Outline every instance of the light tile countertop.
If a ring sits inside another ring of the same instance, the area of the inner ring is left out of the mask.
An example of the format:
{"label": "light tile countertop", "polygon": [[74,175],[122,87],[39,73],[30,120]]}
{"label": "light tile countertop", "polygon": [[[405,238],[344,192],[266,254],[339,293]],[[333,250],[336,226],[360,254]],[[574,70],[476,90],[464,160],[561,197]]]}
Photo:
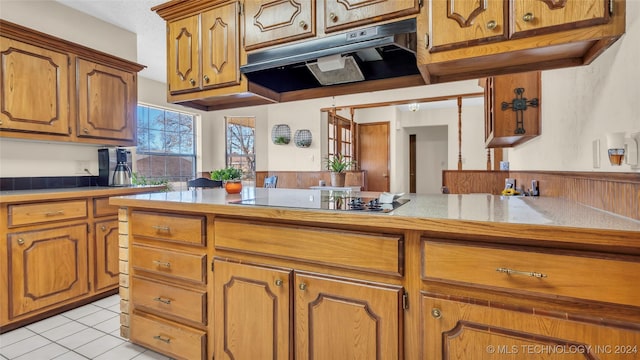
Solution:
{"label": "light tile countertop", "polygon": [[[587,229],[616,230],[640,232],[640,221],[624,217],[563,199],[544,197],[511,197],[486,194],[435,194],[423,195],[409,194],[401,197],[410,201],[391,212],[381,213],[322,209],[318,199],[325,199],[329,196],[359,196],[363,198],[377,197],[378,193],[366,192],[354,192],[346,193],[304,189],[270,189],[245,187],[241,194],[227,195],[223,189],[204,189],[159,193],[151,193],[111,198],[111,204],[130,206],[148,206],[150,201],[168,210],[178,210],[185,209],[231,215],[241,215],[246,213],[259,214],[260,209],[276,209],[280,217],[295,216],[296,212],[305,212],[307,218],[312,218],[313,214],[322,215],[331,214],[332,219],[348,216],[358,222],[358,216],[369,217],[376,216],[377,221],[384,219],[391,221],[417,221],[422,219],[435,220],[482,222],[510,224],[553,226]],[[241,199],[263,199],[269,206],[233,204]]]}

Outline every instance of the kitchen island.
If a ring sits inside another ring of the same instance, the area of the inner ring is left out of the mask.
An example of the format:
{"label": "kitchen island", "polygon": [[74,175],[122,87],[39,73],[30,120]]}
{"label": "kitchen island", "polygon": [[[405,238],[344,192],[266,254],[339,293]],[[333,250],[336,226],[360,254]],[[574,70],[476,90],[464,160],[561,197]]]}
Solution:
{"label": "kitchen island", "polygon": [[340,209],[353,197],[370,198],[378,194],[292,189],[248,188],[240,194],[228,195],[221,189],[146,194],[111,198],[109,203],[120,206],[122,335],[137,343],[178,359],[217,359],[338,359],[532,359],[553,352],[549,359],[584,358],[585,351],[599,359],[636,359],[640,350],[640,265],[640,222],[560,199],[540,197],[505,197],[481,194],[457,195],[405,195],[408,202],[388,212],[367,212]]}

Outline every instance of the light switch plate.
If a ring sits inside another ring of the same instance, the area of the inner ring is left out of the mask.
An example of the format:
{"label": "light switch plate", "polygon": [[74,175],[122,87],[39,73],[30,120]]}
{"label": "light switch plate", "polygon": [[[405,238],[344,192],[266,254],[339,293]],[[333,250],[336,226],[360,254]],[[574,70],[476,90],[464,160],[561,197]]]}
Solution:
{"label": "light switch plate", "polygon": [[597,140],[593,140],[592,144],[593,158],[593,168],[600,168],[600,139],[595,139]]}

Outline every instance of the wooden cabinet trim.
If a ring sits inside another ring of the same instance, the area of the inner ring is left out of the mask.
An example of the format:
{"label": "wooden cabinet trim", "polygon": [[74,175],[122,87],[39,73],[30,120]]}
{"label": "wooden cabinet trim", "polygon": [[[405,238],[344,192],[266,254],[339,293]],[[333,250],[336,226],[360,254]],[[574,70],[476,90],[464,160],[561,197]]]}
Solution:
{"label": "wooden cabinet trim", "polygon": [[131,214],[131,232],[133,236],[189,245],[197,247],[206,247],[207,241],[206,220],[205,216],[189,215],[134,210]]}
{"label": "wooden cabinet trim", "polygon": [[[640,259],[633,257],[604,257],[582,252],[542,251],[525,247],[491,246],[480,246],[422,239],[422,264],[421,277],[423,281],[435,281],[510,292],[522,294],[531,294],[542,297],[566,299],[580,299],[587,302],[598,302],[613,303],[628,306],[640,306],[640,291],[627,285],[637,280],[640,273]],[[517,271],[509,274],[503,273],[508,270]],[[614,284],[610,279],[617,279]]]}
{"label": "wooden cabinet trim", "polygon": [[156,280],[134,275],[131,281],[131,287],[135,290],[131,292],[131,299],[135,308],[149,312],[155,313],[160,316],[171,318],[175,320],[180,320],[195,324],[199,326],[207,325],[207,301],[208,297],[206,291],[190,288],[167,284]]}
{"label": "wooden cabinet trim", "polygon": [[186,281],[195,284],[206,284],[207,278],[207,255],[162,248],[152,246],[137,244],[134,242],[130,249],[131,257],[131,267],[135,272],[148,273],[154,274],[162,277],[169,281],[179,282],[178,283]]}
{"label": "wooden cabinet trim", "polygon": [[[215,222],[214,240],[216,249],[263,255],[277,258],[303,261],[318,264],[400,277],[404,274],[404,240],[402,235],[397,235],[362,233],[351,231],[338,231],[329,229],[286,225],[274,226],[266,223],[231,220],[218,218]],[[333,251],[341,254],[338,259]]]}
{"label": "wooden cabinet trim", "polygon": [[80,219],[86,219],[88,215],[88,205],[86,200],[70,200],[50,202],[31,203],[23,204],[8,204],[8,227],[16,227],[26,225],[31,225]]}
{"label": "wooden cabinet trim", "polygon": [[183,325],[182,324],[139,312],[136,312],[131,315],[130,328],[130,338],[132,341],[143,345],[161,353],[169,355],[177,359],[196,359],[205,360],[207,356],[207,332]]}

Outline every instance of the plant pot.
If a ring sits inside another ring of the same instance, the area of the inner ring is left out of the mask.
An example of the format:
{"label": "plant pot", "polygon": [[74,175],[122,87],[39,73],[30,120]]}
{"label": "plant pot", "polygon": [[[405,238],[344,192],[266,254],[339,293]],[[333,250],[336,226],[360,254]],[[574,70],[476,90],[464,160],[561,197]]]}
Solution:
{"label": "plant pot", "polygon": [[228,194],[237,194],[241,192],[242,188],[242,182],[240,181],[226,181],[224,185],[225,189]]}
{"label": "plant pot", "polygon": [[345,183],[345,181],[346,173],[342,172],[332,172],[330,173],[331,177],[331,186],[336,187],[343,187]]}

